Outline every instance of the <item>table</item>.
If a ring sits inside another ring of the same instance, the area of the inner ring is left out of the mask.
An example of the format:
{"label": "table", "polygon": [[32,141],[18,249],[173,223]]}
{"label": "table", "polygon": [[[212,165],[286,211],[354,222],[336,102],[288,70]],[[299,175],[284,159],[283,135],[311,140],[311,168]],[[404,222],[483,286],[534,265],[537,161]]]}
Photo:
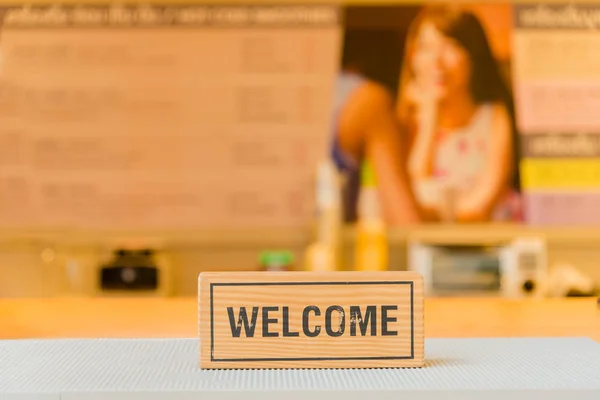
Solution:
{"label": "table", "polygon": [[[428,299],[425,306],[426,332],[426,368],[403,369],[285,370],[199,370],[196,312],[196,299],[112,299],[0,300],[0,339],[26,339],[0,341],[0,375],[10,379],[0,380],[0,399],[5,400],[97,400],[104,399],[135,400],[242,399],[247,400],[291,398],[308,399],[337,397],[360,400],[365,398],[434,400],[441,399],[558,399],[574,397],[593,400],[600,396],[600,312],[594,299],[529,300],[487,299]],[[586,336],[590,338],[575,338],[566,336]]]}
{"label": "table", "polygon": [[[48,299],[10,299],[0,300],[0,339],[29,338],[166,338],[197,337],[197,300],[192,298],[52,298]],[[600,312],[595,299],[588,298],[528,300],[519,300],[496,298],[446,298],[442,299],[425,299],[425,336],[431,338],[458,337],[563,337],[586,336],[600,343]]]}

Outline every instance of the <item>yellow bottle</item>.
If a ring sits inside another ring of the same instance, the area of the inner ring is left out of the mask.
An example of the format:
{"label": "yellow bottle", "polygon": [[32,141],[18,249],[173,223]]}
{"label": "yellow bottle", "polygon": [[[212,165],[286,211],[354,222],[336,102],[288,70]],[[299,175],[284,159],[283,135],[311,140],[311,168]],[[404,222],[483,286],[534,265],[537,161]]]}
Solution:
{"label": "yellow bottle", "polygon": [[385,224],[381,215],[379,196],[375,174],[370,164],[365,161],[361,167],[361,184],[358,205],[358,220],[356,226],[355,259],[355,269],[359,271],[383,271],[388,270],[388,247]]}
{"label": "yellow bottle", "polygon": [[334,271],[339,269],[340,245],[340,238],[342,226],[341,193],[341,186],[340,177],[336,167],[329,159],[320,164],[317,171],[316,203],[317,211],[317,225],[316,240],[307,248],[305,258],[305,269],[312,271]]}

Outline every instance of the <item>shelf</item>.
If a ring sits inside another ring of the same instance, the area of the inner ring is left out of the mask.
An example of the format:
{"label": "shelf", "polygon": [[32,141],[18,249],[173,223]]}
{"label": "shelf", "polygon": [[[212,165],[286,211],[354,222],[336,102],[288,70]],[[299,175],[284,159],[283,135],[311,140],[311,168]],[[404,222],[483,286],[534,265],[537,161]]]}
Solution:
{"label": "shelf", "polygon": [[[308,244],[312,239],[312,230],[308,227],[303,229],[200,230],[174,231],[94,231],[90,230],[22,231],[0,231],[0,245],[28,242],[50,242],[63,245],[82,246],[108,245],[119,243],[138,242],[173,248],[190,247],[252,247],[257,246],[282,247]],[[389,241],[393,245],[409,241],[423,241],[431,243],[463,244],[468,243],[498,243],[505,242],[517,237],[532,236],[545,238],[549,243],[586,245],[593,244],[600,244],[600,227],[536,227],[512,224],[492,224],[437,224],[417,225],[412,227],[388,230]],[[345,242],[353,243],[355,235],[355,228],[350,226],[344,229],[343,236]]]}

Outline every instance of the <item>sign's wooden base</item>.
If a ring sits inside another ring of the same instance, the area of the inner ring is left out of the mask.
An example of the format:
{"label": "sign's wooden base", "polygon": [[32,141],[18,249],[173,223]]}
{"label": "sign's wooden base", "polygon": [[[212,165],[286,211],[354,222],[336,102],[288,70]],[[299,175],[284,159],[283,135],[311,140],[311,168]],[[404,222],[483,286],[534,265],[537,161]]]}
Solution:
{"label": "sign's wooden base", "polygon": [[200,363],[202,368],[228,369],[263,368],[364,368],[387,367],[422,367],[424,363],[423,298],[423,284],[421,276],[413,272],[391,271],[387,272],[327,272],[321,273],[301,272],[201,273],[199,279],[199,329],[201,342]]}

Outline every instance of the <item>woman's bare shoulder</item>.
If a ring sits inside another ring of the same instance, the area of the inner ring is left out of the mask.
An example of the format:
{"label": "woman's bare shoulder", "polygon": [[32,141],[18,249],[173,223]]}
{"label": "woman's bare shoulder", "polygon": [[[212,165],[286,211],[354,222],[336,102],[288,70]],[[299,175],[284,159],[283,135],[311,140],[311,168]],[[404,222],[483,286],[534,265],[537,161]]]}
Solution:
{"label": "woman's bare shoulder", "polygon": [[358,88],[351,95],[342,109],[339,120],[339,140],[340,144],[345,151],[356,156],[360,154],[369,134],[372,130],[373,125],[379,120],[382,120],[386,113],[389,114],[389,118],[393,118],[393,104],[391,94],[381,85],[371,81],[366,81]]}
{"label": "woman's bare shoulder", "polygon": [[393,102],[391,94],[387,88],[380,84],[376,82],[372,81],[366,81],[356,92],[353,100],[364,105],[381,106],[391,106]]}
{"label": "woman's bare shoulder", "polygon": [[512,141],[512,123],[509,111],[505,105],[500,103],[495,103],[491,105],[491,126],[494,133],[493,137],[494,137],[498,145],[506,146],[510,146],[510,142]]}
{"label": "woman's bare shoulder", "polygon": [[492,118],[496,121],[501,122],[499,121],[504,121],[509,122],[510,120],[510,116],[507,108],[506,105],[500,102],[494,102],[489,105],[491,112]]}
{"label": "woman's bare shoulder", "polygon": [[392,110],[393,104],[393,100],[389,91],[381,84],[371,81],[365,81],[349,98],[342,114],[348,119],[352,120],[354,124],[359,124],[366,123],[372,118],[380,113]]}

